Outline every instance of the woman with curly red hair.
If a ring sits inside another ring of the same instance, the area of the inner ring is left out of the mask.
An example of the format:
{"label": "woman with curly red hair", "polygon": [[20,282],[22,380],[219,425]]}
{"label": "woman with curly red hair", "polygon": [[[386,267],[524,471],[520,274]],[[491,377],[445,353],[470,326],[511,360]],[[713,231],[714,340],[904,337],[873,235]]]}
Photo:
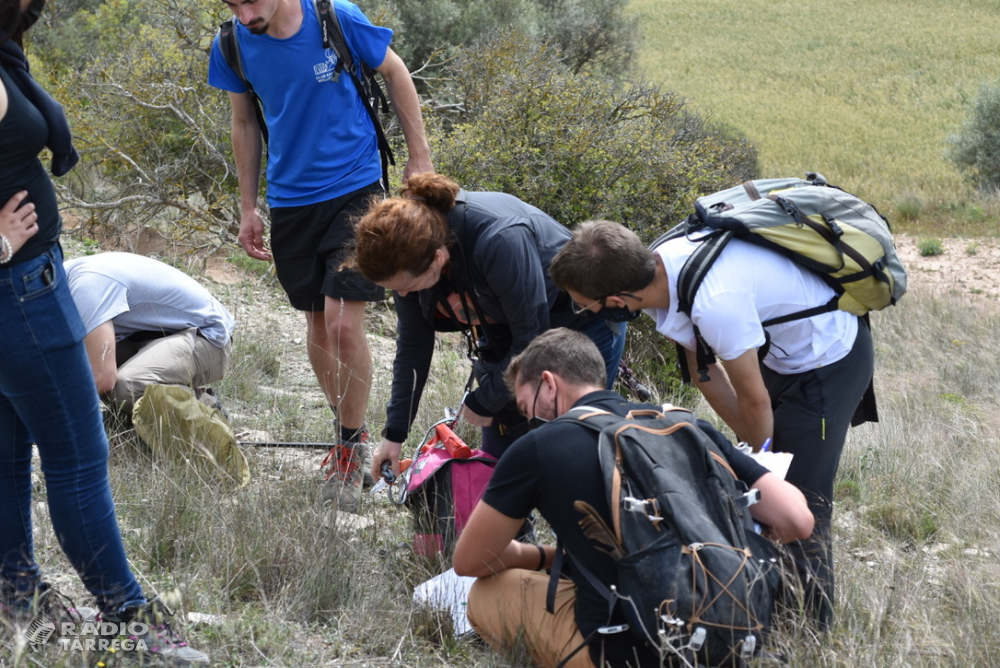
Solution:
{"label": "woman with curly red hair", "polygon": [[443,175],[424,172],[408,179],[406,195],[375,203],[357,225],[355,265],[366,278],[393,291],[398,317],[398,333],[391,394],[382,442],[373,459],[373,476],[378,476],[381,463],[388,460],[397,474],[400,448],[409,431],[430,368],[436,331],[471,331],[477,360],[473,366],[479,386],[466,397],[462,414],[467,421],[483,428],[483,449],[498,457],[516,437],[526,432],[527,426],[502,378],[508,362],[542,332],[560,325],[581,331],[594,340],[607,363],[609,383],[613,378],[624,347],[624,327],[577,310],[568,295],[557,288],[547,273],[550,261],[571,235],[567,229],[544,212],[508,194],[496,192],[467,192]]}

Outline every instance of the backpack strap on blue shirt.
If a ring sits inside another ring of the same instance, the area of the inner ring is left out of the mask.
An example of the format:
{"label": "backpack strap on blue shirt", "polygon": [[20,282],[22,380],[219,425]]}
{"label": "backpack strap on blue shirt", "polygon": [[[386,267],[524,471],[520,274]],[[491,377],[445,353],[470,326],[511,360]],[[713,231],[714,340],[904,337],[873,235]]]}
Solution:
{"label": "backpack strap on blue shirt", "polygon": [[324,48],[332,48],[338,56],[337,71],[346,71],[352,79],[372,123],[376,134],[381,159],[383,188],[388,191],[388,166],[397,164],[384,132],[378,113],[379,107],[384,113],[389,111],[388,101],[381,87],[374,78],[376,72],[363,63],[358,67],[341,28],[332,0],[313,0],[316,13],[320,20]]}
{"label": "backpack strap on blue shirt", "polygon": [[[384,113],[389,111],[388,99],[374,78],[375,71],[363,63],[359,69],[341,28],[332,0],[312,0],[320,24],[324,49],[333,49],[338,58],[337,72],[346,71],[351,78],[373,125],[377,140],[381,160],[383,189],[388,190],[388,166],[397,164],[378,115],[379,107]],[[268,144],[268,131],[262,109],[262,103],[245,74],[236,33],[237,20],[234,15],[220,25],[219,35],[220,49],[226,63],[243,83],[252,97],[255,115],[265,144]]]}
{"label": "backpack strap on blue shirt", "polygon": [[242,59],[236,35],[236,16],[231,17],[220,25],[219,36],[220,49],[226,63],[243,83],[251,96],[255,115],[265,146],[268,142],[268,130],[262,110],[262,104],[252,85],[246,77],[244,71]]}

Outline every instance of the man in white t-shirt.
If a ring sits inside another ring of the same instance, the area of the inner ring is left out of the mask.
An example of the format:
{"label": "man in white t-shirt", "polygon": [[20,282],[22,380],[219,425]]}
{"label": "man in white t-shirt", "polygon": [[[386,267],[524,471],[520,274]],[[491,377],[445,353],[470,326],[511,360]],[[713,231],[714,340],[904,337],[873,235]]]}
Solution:
{"label": "man in white t-shirt", "polygon": [[[84,322],[86,332],[85,343],[99,394],[110,404],[130,413],[134,403],[151,383],[185,385],[202,394],[205,386],[222,378],[228,366],[235,320],[228,310],[194,279],[175,268],[154,259],[129,253],[110,252],[76,258],[64,262],[71,294]],[[210,395],[202,398],[209,404],[213,403]]]}
{"label": "man in white t-shirt", "polygon": [[873,375],[874,353],[869,328],[857,317],[843,311],[832,311],[763,328],[763,322],[827,303],[835,294],[819,277],[776,252],[733,239],[705,275],[693,301],[690,317],[679,311],[676,298],[679,272],[698,244],[685,237],[671,240],[650,251],[634,233],[618,223],[595,221],[582,224],[551,263],[550,272],[557,286],[567,291],[579,308],[595,311],[610,319],[629,319],[644,311],[655,320],[657,330],[684,348],[689,369],[697,368],[695,326],[718,360],[707,367],[707,377],[692,374],[695,383],[712,407],[738,437],[757,450],[770,441],[773,450],[794,453],[786,479],[803,490],[817,522],[812,537],[789,546],[807,597],[807,606],[822,629],[830,624],[833,606],[833,579],[831,536],[833,484],[849,425],[863,422],[871,415],[860,409]]}

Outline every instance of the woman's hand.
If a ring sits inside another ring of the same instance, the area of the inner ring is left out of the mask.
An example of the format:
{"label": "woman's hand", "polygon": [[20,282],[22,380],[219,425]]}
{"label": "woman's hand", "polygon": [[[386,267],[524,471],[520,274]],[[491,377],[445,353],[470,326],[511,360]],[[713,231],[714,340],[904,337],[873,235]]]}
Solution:
{"label": "woman's hand", "polygon": [[384,439],[373,454],[371,473],[373,480],[377,481],[383,478],[381,469],[383,462],[388,461],[392,468],[393,475],[398,478],[400,471],[400,456],[402,444]]}
{"label": "woman's hand", "polygon": [[33,202],[24,202],[28,195],[28,191],[20,191],[10,198],[0,210],[0,232],[7,240],[11,247],[11,255],[16,254],[25,243],[29,239],[38,232],[37,220],[38,216]]}
{"label": "woman's hand", "polygon": [[469,408],[468,405],[464,405],[461,413],[461,417],[471,424],[475,426],[483,428],[492,426],[493,422],[493,418],[489,416],[482,416],[476,413]]}

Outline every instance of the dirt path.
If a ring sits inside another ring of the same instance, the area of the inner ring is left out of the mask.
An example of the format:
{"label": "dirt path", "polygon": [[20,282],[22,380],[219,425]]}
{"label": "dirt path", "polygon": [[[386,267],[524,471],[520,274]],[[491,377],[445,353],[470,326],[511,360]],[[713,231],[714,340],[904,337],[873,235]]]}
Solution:
{"label": "dirt path", "polygon": [[925,238],[907,235],[895,235],[897,249],[908,273],[908,290],[939,296],[950,294],[977,295],[989,300],[1000,299],[1000,239],[973,239],[957,237],[939,239],[945,253],[933,256],[921,256],[918,246],[919,242]]}

